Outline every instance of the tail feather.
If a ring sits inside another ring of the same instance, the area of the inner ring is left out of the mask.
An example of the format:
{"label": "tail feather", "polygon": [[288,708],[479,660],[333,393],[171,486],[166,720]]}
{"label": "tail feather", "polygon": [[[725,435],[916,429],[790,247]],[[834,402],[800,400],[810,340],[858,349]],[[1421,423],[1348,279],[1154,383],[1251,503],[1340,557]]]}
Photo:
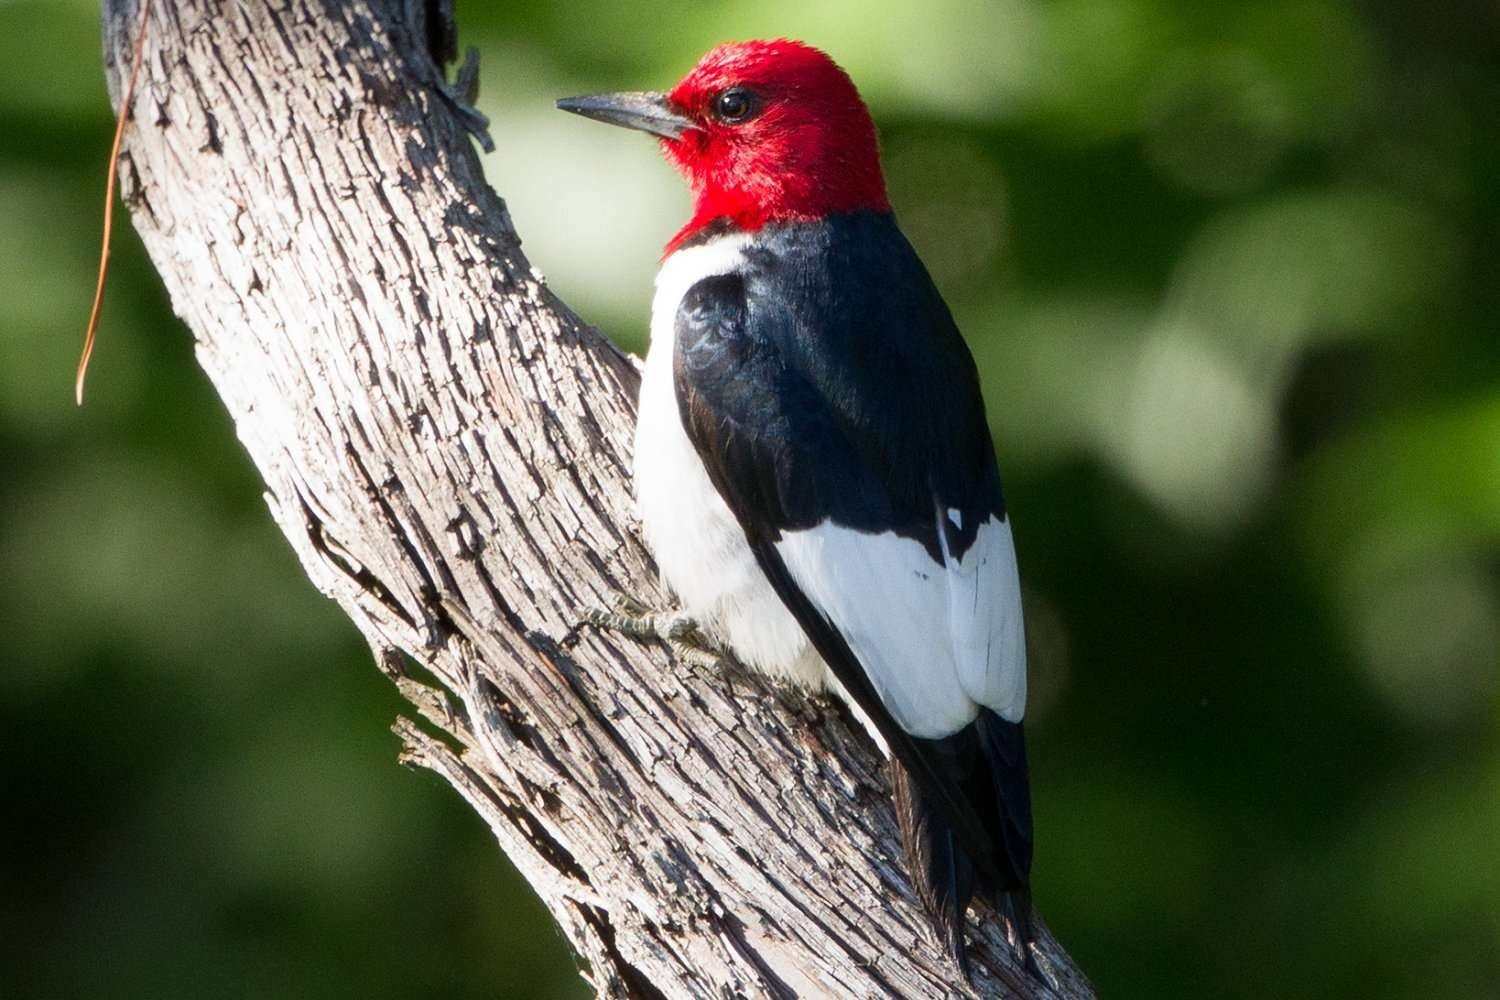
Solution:
{"label": "tail feather", "polygon": [[1009,723],[989,710],[983,710],[973,724],[984,763],[984,776],[978,784],[988,780],[990,789],[975,788],[976,795],[981,802],[988,790],[989,809],[983,814],[998,838],[999,883],[987,887],[992,893],[1028,887],[1033,851],[1033,830],[1029,786],[1029,774],[1022,723]]}
{"label": "tail feather", "polygon": [[923,795],[906,768],[892,760],[890,772],[898,821],[909,872],[918,895],[933,922],[940,938],[967,982],[971,976],[964,936],[965,913],[976,888],[977,875],[973,861],[958,844],[952,828],[932,807],[929,799]]}
{"label": "tail feather", "polygon": [[916,889],[946,947],[967,980],[969,965],[963,934],[966,908],[977,894],[1008,920],[1027,969],[1042,979],[1029,945],[1033,940],[1029,875],[1032,858],[1032,823],[1027,765],[1022,724],[1009,722],[983,708],[975,722],[947,738],[922,741],[939,776],[976,815],[990,842],[966,847],[956,830],[963,828],[945,815],[938,803],[955,797],[928,795],[912,772],[893,760],[891,770],[896,810],[909,869]]}

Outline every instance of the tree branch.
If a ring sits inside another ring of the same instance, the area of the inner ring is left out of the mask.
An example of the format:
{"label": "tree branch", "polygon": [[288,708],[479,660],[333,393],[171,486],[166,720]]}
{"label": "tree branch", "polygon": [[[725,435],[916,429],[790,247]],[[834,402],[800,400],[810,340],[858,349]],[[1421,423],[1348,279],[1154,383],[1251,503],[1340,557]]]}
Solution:
{"label": "tree branch", "polygon": [[[501,199],[486,185],[470,138],[484,124],[442,75],[457,46],[443,0],[180,1],[155,5],[119,173],[134,222],[267,488],[266,500],[313,582],[347,612],[426,723],[397,722],[407,761],[440,773],[481,815],[575,946],[596,989],[609,996],[952,996],[957,981],[907,884],[878,757],[837,708],[741,676],[709,675],[665,652],[576,627],[581,613],[623,590],[666,603],[631,525],[628,477],[636,366],[552,296],[525,260]],[[985,995],[1033,994],[993,918],[976,926],[976,984]],[[105,0],[105,36],[112,88],[127,64],[137,8],[131,0]],[[1064,997],[1090,996],[1088,983],[1044,929],[1041,944]]]}

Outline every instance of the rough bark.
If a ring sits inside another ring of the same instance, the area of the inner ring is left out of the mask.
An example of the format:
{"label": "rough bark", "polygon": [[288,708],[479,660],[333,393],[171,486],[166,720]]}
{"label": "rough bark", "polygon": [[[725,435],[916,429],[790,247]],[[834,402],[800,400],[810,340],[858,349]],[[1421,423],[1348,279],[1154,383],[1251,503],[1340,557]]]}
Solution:
{"label": "rough bark", "polygon": [[[576,948],[588,980],[606,996],[947,996],[961,991],[914,898],[902,865],[879,757],[836,707],[741,675],[712,674],[674,659],[669,650],[576,627],[580,614],[622,590],[666,603],[631,525],[628,477],[637,367],[554,298],[525,260],[501,199],[486,185],[470,134],[483,128],[443,76],[456,47],[444,0],[156,0],[120,168],[124,202],[267,488],[266,500],[313,582],[345,610],[426,722],[399,721],[407,760],[443,775],[480,814]],[[976,987],[984,995],[1049,995],[1026,980],[992,917],[975,925]],[[134,0],[105,0],[106,66],[116,96],[138,11]],[[1090,995],[1088,983],[1045,929],[1040,946],[1064,997]]]}

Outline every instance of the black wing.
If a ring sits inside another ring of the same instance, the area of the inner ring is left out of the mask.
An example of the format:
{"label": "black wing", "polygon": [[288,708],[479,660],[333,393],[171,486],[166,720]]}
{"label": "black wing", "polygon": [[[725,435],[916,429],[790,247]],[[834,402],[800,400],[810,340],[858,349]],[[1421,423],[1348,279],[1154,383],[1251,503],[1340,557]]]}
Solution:
{"label": "black wing", "polygon": [[[789,227],[762,240],[743,271],[700,280],[684,297],[676,318],[675,385],[684,425],[716,488],[740,522],[760,567],[849,695],[865,713],[917,787],[902,810],[903,830],[928,905],[944,912],[951,945],[962,959],[961,917],[974,879],[953,868],[972,862],[980,885],[999,892],[1025,888],[1030,867],[1031,823],[1021,728],[984,709],[975,725],[948,738],[916,738],[896,723],[836,619],[801,587],[776,545],[785,535],[830,521],[871,535],[889,532],[921,543],[939,572],[947,556],[963,556],[986,517],[1004,517],[1004,504],[972,360],[925,271],[887,216],[849,219],[850,233],[823,226]],[[896,627],[945,628],[947,621],[895,623]],[[934,515],[949,508],[960,513],[956,523]]]}

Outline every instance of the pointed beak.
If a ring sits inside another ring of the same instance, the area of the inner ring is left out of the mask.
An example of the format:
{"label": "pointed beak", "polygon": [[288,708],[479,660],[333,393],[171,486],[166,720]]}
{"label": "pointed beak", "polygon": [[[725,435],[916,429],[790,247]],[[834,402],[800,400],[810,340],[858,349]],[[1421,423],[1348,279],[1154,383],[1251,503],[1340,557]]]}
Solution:
{"label": "pointed beak", "polygon": [[555,103],[559,109],[610,124],[646,132],[668,139],[679,139],[688,130],[696,127],[695,123],[673,108],[666,94],[647,92],[620,92],[560,99]]}

